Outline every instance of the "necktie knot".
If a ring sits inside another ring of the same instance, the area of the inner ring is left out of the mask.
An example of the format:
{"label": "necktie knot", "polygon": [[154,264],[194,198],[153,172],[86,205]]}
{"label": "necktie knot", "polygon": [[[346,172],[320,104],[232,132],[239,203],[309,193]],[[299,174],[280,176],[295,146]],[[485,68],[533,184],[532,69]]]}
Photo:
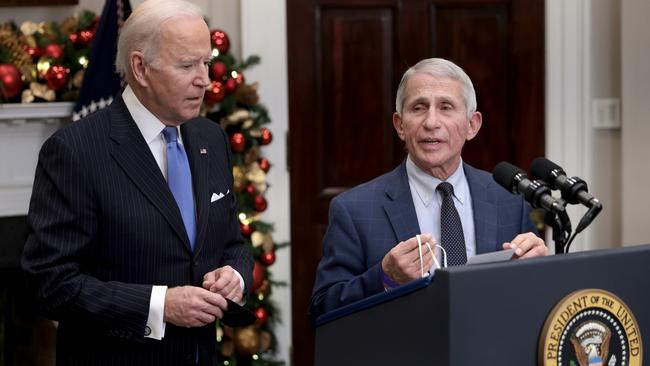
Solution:
{"label": "necktie knot", "polygon": [[167,143],[176,143],[178,139],[178,132],[176,127],[172,126],[168,126],[163,129],[162,133]]}
{"label": "necktie knot", "polygon": [[453,196],[454,191],[453,189],[453,185],[447,182],[442,182],[437,186],[436,190],[440,191],[445,197],[449,197]]}

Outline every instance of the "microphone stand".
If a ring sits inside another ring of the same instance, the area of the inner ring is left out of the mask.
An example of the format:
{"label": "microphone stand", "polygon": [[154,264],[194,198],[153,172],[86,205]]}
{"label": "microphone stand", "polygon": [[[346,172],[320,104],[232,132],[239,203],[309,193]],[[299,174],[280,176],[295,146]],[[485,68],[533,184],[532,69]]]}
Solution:
{"label": "microphone stand", "polygon": [[553,229],[552,236],[555,243],[555,250],[556,254],[564,254],[566,245],[570,238],[572,229],[570,219],[565,209],[567,202],[562,199],[557,199],[562,204],[554,211],[545,210],[544,222]]}

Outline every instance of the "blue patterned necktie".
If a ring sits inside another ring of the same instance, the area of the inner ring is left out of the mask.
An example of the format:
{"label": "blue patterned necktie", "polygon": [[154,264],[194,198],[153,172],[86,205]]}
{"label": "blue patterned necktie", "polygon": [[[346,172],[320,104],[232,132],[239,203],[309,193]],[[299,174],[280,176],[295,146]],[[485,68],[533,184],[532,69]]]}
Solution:
{"label": "blue patterned necktie", "polygon": [[462,223],[453,201],[453,186],[447,182],[442,182],[437,186],[436,190],[440,191],[442,195],[442,200],[440,216],[441,218],[441,246],[446,250],[448,266],[464,265],[467,261],[466,247],[463,232]]}
{"label": "blue patterned necktie", "polygon": [[192,250],[194,249],[196,230],[195,215],[191,173],[186,152],[182,145],[178,143],[178,133],[177,128],[168,126],[162,132],[166,142],[167,164],[167,179],[169,187],[175,199],[180,210]]}

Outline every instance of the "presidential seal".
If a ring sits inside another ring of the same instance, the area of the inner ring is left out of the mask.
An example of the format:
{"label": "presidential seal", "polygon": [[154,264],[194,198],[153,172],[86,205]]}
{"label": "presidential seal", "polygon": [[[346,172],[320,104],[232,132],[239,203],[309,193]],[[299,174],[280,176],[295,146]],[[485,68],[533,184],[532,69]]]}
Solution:
{"label": "presidential seal", "polygon": [[586,289],[573,292],[560,301],[554,308],[546,320],[539,343],[538,357],[539,365],[550,366],[642,366],[642,344],[639,326],[633,314],[625,303],[612,293],[598,289]]}

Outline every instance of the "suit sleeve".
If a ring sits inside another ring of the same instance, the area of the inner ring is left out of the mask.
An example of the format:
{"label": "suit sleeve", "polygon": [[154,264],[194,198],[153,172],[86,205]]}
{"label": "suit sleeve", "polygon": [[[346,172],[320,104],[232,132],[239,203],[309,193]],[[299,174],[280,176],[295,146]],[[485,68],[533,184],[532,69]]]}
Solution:
{"label": "suit sleeve", "polygon": [[[227,242],[222,261],[221,266],[229,265],[237,271],[242,276],[245,286],[244,294],[250,294],[252,290],[253,259],[249,249],[245,244],[240,232],[237,203],[236,200],[232,198],[230,209],[230,224],[229,231],[232,235],[232,240]],[[233,171],[230,152],[231,150],[225,132],[219,128],[223,143],[226,149],[228,172]],[[230,180],[229,184],[234,198],[233,181],[232,173],[228,176]]]}
{"label": "suit sleeve", "polygon": [[336,197],[330,205],[329,220],[329,225],[323,241],[323,256],[318,266],[313,293],[311,298],[309,312],[310,318],[313,325],[319,316],[342,306],[380,292],[384,291],[380,275],[380,262],[368,265],[364,253],[364,246],[348,210]]}
{"label": "suit sleeve", "polygon": [[73,319],[77,322],[89,321],[104,328],[93,331],[104,331],[123,338],[142,339],[147,318],[151,289],[150,285],[137,285],[118,282],[104,282],[87,274],[84,268],[89,253],[97,242],[98,220],[93,188],[86,177],[84,168],[75,152],[62,138],[55,135],[43,145],[39,157],[28,216],[31,231],[26,243],[22,260],[22,266],[45,314],[56,320]]}

